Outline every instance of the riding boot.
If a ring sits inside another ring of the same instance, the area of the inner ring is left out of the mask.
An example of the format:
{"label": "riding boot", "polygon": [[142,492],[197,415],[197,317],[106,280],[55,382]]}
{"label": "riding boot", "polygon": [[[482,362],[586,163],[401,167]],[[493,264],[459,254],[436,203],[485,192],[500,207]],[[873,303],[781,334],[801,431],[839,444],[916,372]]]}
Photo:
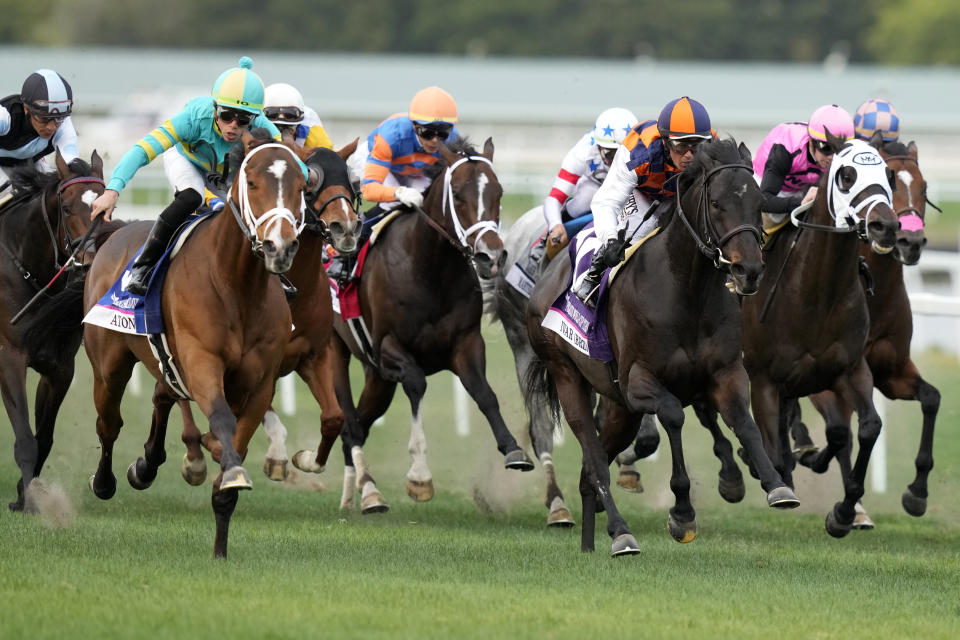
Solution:
{"label": "riding boot", "polygon": [[534,278],[539,274],[543,257],[546,250],[547,235],[543,235],[545,236],[531,249],[523,268],[526,274]]}
{"label": "riding boot", "polygon": [[143,248],[131,267],[131,277],[125,288],[129,292],[136,295],[145,295],[151,275],[156,264],[165,251],[169,242],[176,231],[188,217],[192,213],[202,204],[202,196],[192,188],[177,192],[172,203],[160,213],[153,227]]}
{"label": "riding boot", "polygon": [[574,295],[587,305],[592,307],[596,304],[592,299],[593,292],[598,288],[605,270],[609,267],[614,266],[623,260],[624,246],[623,237],[609,239],[603,248],[598,249],[593,256],[589,269],[575,290]]}

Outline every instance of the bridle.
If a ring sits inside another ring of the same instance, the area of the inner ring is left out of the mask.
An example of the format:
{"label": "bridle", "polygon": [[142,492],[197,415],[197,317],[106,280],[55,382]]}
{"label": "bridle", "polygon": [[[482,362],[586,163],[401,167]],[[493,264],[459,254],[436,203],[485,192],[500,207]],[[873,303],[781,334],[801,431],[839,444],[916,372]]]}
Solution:
{"label": "bridle", "polygon": [[699,219],[699,226],[704,229],[704,237],[700,236],[691,224],[686,214],[683,210],[679,176],[677,180],[677,213],[702,253],[713,262],[714,266],[722,271],[728,271],[732,262],[723,255],[722,248],[732,237],[744,232],[750,233],[756,238],[758,246],[762,246],[762,238],[760,230],[756,225],[748,224],[742,224],[735,227],[715,240],[719,234],[709,214],[709,184],[712,177],[721,171],[729,169],[734,170],[744,170],[752,173],[752,168],[741,164],[721,164],[701,173],[702,188],[696,212]]}
{"label": "bridle", "polygon": [[301,233],[306,223],[302,213],[306,207],[303,194],[301,190],[300,207],[301,215],[299,220],[287,207],[278,206],[270,209],[258,216],[254,213],[250,204],[247,190],[246,169],[248,161],[257,153],[264,149],[273,148],[283,149],[293,157],[294,161],[292,166],[299,170],[299,160],[293,151],[284,145],[276,143],[271,143],[258,146],[251,150],[245,157],[238,170],[234,181],[238,188],[239,208],[232,197],[228,199],[231,210],[245,236],[251,244],[252,251],[259,257],[263,257],[263,241],[258,238],[257,231],[264,223],[268,224],[268,228],[286,221],[293,227],[297,236]]}

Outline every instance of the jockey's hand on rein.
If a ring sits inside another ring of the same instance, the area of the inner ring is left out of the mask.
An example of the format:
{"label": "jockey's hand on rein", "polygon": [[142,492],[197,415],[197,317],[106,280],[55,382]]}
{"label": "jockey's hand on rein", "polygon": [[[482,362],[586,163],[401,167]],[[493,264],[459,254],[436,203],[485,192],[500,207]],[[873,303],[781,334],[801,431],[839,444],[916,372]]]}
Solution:
{"label": "jockey's hand on rein", "polygon": [[420,207],[423,203],[423,197],[421,193],[415,189],[407,187],[400,186],[395,189],[395,195],[398,201],[409,207]]}

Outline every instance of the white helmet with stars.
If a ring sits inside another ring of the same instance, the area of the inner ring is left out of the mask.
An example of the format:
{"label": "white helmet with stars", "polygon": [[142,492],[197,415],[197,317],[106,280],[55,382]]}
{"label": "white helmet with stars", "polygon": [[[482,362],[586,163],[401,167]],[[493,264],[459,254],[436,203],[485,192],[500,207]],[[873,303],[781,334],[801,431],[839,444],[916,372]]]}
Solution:
{"label": "white helmet with stars", "polygon": [[610,108],[601,113],[596,120],[593,136],[595,142],[599,147],[614,149],[618,147],[632,128],[637,124],[638,120],[634,114],[625,108]]}

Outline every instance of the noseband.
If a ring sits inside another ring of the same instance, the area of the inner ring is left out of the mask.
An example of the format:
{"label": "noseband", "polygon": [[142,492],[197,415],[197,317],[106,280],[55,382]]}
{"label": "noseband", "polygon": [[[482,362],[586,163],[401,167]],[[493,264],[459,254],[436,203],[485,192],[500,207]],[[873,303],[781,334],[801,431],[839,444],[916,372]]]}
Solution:
{"label": "noseband", "polygon": [[757,226],[749,224],[742,224],[735,227],[715,241],[712,239],[719,235],[708,212],[709,194],[709,183],[712,176],[725,169],[753,171],[750,167],[740,164],[724,164],[717,166],[702,174],[702,181],[703,185],[697,208],[697,216],[703,219],[701,226],[705,228],[705,237],[701,238],[688,219],[682,207],[679,178],[677,182],[677,211],[681,219],[702,253],[713,262],[716,268],[726,271],[732,263],[722,255],[722,246],[734,236],[740,233],[747,232],[752,234],[756,238],[758,246],[762,245],[761,233]]}

